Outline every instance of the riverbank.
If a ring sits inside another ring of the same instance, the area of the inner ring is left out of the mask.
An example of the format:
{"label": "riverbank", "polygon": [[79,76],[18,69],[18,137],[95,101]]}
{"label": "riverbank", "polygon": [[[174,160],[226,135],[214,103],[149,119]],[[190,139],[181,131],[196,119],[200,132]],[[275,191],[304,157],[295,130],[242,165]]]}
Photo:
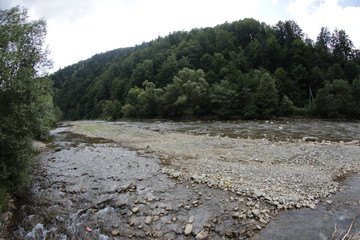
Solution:
{"label": "riverbank", "polygon": [[280,141],[275,142],[264,139],[238,139],[216,136],[198,135],[168,131],[153,131],[139,128],[128,125],[116,125],[106,122],[73,122],[72,132],[94,137],[99,137],[113,140],[125,147],[140,151],[146,154],[152,154],[162,160],[163,164],[162,171],[172,177],[180,180],[193,181],[213,187],[230,190],[235,192],[242,196],[260,198],[280,209],[287,209],[305,207],[315,208],[321,199],[325,199],[339,190],[339,181],[349,174],[360,172],[360,161],[358,157],[360,153],[359,141],[345,142],[306,142],[302,139],[290,142]]}
{"label": "riverbank", "polygon": [[[0,212],[0,240],[7,240],[10,238],[11,234],[11,230],[13,222],[13,218],[14,214],[16,211],[15,200],[13,199],[8,199],[6,210],[4,212]],[[44,150],[46,149],[46,144],[42,143],[44,142],[35,141],[33,143],[33,151],[37,153],[39,153]]]}
{"label": "riverbank", "polygon": [[[39,154],[34,179],[25,204],[19,208],[19,222],[12,239],[36,239],[41,236],[50,239],[66,238],[115,240],[120,239],[249,239],[271,226],[277,226],[272,219],[278,216],[281,220],[279,224],[287,226],[287,218],[281,217],[281,213],[291,213],[290,209],[297,209],[301,212],[314,212],[325,207],[336,208],[337,202],[330,196],[344,187],[342,183],[349,175],[359,173],[359,146],[357,141],[341,142],[318,141],[312,142],[314,138],[291,139],[291,141],[272,141],[265,139],[254,139],[232,138],[207,134],[192,134],[187,131],[180,132],[168,127],[160,128],[144,127],[143,123],[78,121],[52,131],[52,141],[47,144],[48,149]],[[329,238],[333,232],[333,222],[320,234]],[[272,229],[255,239],[269,239]],[[351,199],[350,205],[356,208],[358,203]],[[354,193],[355,200],[359,194]]]}

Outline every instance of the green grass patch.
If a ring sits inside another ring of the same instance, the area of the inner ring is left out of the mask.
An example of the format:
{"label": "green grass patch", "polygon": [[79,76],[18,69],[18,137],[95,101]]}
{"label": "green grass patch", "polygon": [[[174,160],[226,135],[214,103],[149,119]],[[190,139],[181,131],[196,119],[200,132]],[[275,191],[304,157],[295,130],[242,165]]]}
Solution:
{"label": "green grass patch", "polygon": [[99,130],[103,131],[104,130],[103,126],[102,126],[98,124],[94,124],[90,125],[85,125],[79,126],[79,129],[87,132],[93,132]]}

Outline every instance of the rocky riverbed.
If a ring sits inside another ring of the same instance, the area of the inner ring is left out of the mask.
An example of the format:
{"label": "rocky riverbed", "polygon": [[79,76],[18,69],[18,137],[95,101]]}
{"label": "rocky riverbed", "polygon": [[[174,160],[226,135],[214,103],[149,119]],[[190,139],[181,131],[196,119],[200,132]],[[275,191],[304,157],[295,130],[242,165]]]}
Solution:
{"label": "rocky riverbed", "polygon": [[40,154],[36,176],[27,204],[22,206],[18,216],[20,220],[13,239],[192,239],[248,239],[265,227],[280,212],[291,209],[315,209],[318,205],[331,204],[330,196],[341,188],[340,180],[349,175],[358,173],[360,169],[359,148],[359,141],[339,142],[316,141],[312,138],[296,139],[289,141],[270,141],[266,139],[245,139],[175,132],[170,130],[151,130],[128,124],[114,124],[106,122],[83,122],[71,122],[72,127],[66,127],[54,133],[55,139],[53,143],[48,145],[51,149]]}
{"label": "rocky riverbed", "polygon": [[162,161],[161,171],[173,178],[182,181],[190,181],[207,185],[209,187],[229,190],[236,193],[240,196],[244,196],[256,199],[261,199],[279,209],[290,209],[296,207],[307,207],[314,208],[321,198],[327,198],[339,189],[339,179],[351,173],[357,173],[360,169],[360,154],[359,141],[342,142],[314,141],[316,138],[305,137],[299,140],[287,141],[270,141],[266,139],[241,139],[215,136],[188,134],[169,131],[153,131],[125,125],[115,125],[107,123],[77,122],[71,131],[93,137],[100,137],[113,140],[125,147],[140,151],[147,155],[152,155]]}

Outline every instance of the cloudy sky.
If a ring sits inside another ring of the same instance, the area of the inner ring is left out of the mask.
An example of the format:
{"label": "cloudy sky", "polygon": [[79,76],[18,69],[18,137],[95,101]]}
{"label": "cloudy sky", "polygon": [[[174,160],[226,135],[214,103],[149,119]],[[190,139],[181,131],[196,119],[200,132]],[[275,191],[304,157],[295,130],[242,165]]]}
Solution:
{"label": "cloudy sky", "polygon": [[295,20],[309,38],[315,40],[322,26],[327,26],[331,32],[336,28],[345,30],[354,44],[356,48],[360,48],[360,33],[359,29],[360,17],[360,0],[355,0],[0,0],[0,9],[6,9],[18,5],[28,8],[30,17],[34,19],[44,18],[48,25],[47,43],[51,53],[50,57],[54,62],[53,71],[66,66],[88,58],[95,54],[118,48],[131,46],[155,39],[159,36],[164,36],[174,31],[184,30],[188,31],[193,28],[210,27],[226,22],[230,22],[250,17],[271,25],[275,24],[280,20]]}

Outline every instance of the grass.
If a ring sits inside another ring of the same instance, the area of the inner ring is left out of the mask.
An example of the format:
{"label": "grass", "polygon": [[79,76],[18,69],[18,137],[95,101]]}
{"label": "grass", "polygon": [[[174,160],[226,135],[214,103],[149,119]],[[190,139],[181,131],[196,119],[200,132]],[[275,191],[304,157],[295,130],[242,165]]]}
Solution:
{"label": "grass", "polygon": [[94,132],[100,130],[100,131],[104,131],[104,127],[100,124],[96,124],[90,123],[92,124],[84,124],[79,126],[78,128],[81,130],[88,132]]}

